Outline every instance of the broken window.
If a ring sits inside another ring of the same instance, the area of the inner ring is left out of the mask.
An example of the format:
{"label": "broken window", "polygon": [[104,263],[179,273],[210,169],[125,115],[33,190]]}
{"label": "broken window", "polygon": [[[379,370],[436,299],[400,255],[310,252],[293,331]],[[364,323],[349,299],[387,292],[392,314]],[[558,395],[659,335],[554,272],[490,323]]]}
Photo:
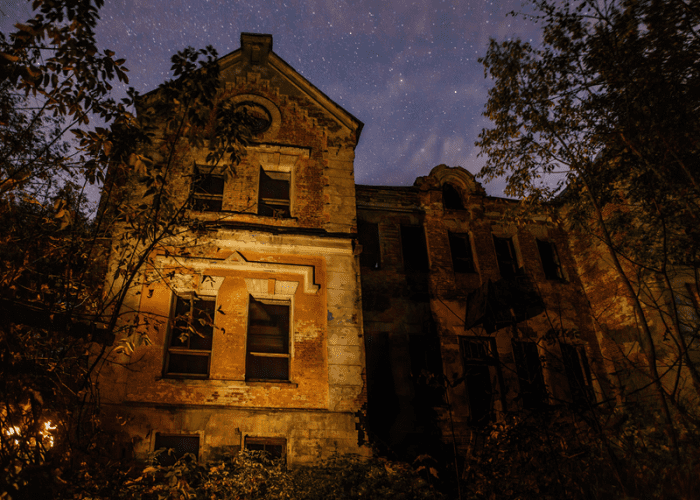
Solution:
{"label": "broken window", "polygon": [[193,202],[193,209],[199,211],[221,211],[222,207],[224,188],[224,176],[211,173],[212,168],[207,166],[195,166],[195,172]]}
{"label": "broken window", "polygon": [[454,273],[474,273],[475,269],[469,235],[467,234],[448,233]]}
{"label": "broken window", "polygon": [[290,218],[290,172],[266,171],[261,166],[260,171],[259,193],[258,202],[258,214],[261,215],[282,218]]}
{"label": "broken window", "polygon": [[461,196],[456,188],[452,185],[448,183],[443,185],[443,205],[445,209],[452,210],[464,210],[464,208]]}
{"label": "broken window", "polygon": [[550,242],[537,239],[537,244],[544,272],[547,279],[552,280],[559,280],[563,279],[563,276],[559,259],[554,244]]}
{"label": "broken window", "polygon": [[268,454],[268,458],[275,460],[286,460],[286,439],[282,438],[272,438],[252,437],[246,436],[245,441],[245,449],[249,450],[264,451]]}
{"label": "broken window", "polygon": [[570,344],[560,343],[562,358],[571,393],[572,402],[578,405],[585,406],[595,402],[595,398],[591,384],[591,374],[586,353],[582,346],[575,346]]}
{"label": "broken window", "polygon": [[171,466],[179,459],[189,452],[197,458],[199,453],[199,436],[195,435],[177,435],[156,433],[154,451],[163,450],[158,456],[158,463],[163,466]]}
{"label": "broken window", "polygon": [[381,264],[380,246],[379,239],[378,224],[358,220],[358,238],[359,242],[362,247],[362,252],[360,255],[360,262],[361,266],[373,269],[379,269]]}
{"label": "broken window", "polygon": [[174,313],[171,319],[171,329],[166,358],[164,374],[174,376],[207,376],[209,372],[214,327],[215,297],[200,297],[193,295],[188,297],[176,296],[175,301]]}
{"label": "broken window", "polygon": [[493,236],[498,264],[501,276],[506,279],[514,278],[518,273],[518,263],[512,238],[508,238]]}
{"label": "broken window", "polygon": [[498,390],[497,361],[495,339],[487,338],[460,337],[460,345],[464,368],[464,378],[469,404],[469,421],[471,425],[481,426],[486,424],[492,420],[492,413],[493,405],[500,391]]}
{"label": "broken window", "polygon": [[258,300],[251,296],[249,306],[246,369],[246,380],[289,380],[289,340],[290,306],[288,302],[262,299]]}
{"label": "broken window", "polygon": [[428,272],[429,268],[428,256],[424,230],[422,226],[401,225],[401,234],[402,252],[405,272]]}
{"label": "broken window", "polygon": [[515,362],[520,388],[520,394],[522,399],[523,407],[529,409],[535,409],[540,408],[547,402],[547,396],[541,363],[536,342],[517,341],[513,340],[512,343]]}

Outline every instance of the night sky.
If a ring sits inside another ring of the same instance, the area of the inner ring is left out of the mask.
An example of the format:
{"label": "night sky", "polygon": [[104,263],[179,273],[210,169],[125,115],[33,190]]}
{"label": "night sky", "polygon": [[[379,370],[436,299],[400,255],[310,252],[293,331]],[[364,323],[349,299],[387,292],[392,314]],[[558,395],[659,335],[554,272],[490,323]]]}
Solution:
{"label": "night sky", "polygon": [[[417,176],[425,175],[436,165],[462,166],[476,174],[484,162],[474,145],[480,130],[490,123],[482,115],[490,83],[477,59],[485,54],[490,37],[502,40],[512,37],[538,39],[537,25],[523,18],[508,16],[509,11],[526,9],[519,0],[488,1],[478,0],[409,2],[405,0],[371,1],[313,0],[303,1],[123,0],[106,0],[98,30],[100,48],[109,48],[128,61],[130,84],[143,94],[169,77],[170,56],[189,45],[199,49],[212,44],[221,56],[240,48],[240,32],[273,34],[273,50],[308,80],[365,124],[356,153],[355,176],[358,184],[411,185]],[[28,3],[18,0],[0,1],[0,27],[5,34],[13,23],[30,18]],[[502,195],[501,181],[485,186],[489,194]],[[121,97],[125,89],[115,85],[115,97]]]}

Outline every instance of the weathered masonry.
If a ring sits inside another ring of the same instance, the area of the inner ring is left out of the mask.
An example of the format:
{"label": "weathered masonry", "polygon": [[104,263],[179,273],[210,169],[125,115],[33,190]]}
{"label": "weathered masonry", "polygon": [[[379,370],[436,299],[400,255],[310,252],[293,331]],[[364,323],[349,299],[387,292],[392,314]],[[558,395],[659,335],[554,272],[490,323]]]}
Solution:
{"label": "weathered masonry", "polygon": [[[222,92],[220,106],[245,107],[249,116],[257,117],[254,137],[233,177],[207,164],[206,151],[192,148],[180,152],[174,188],[185,204],[191,195],[190,220],[198,221],[198,228],[180,228],[177,238],[153,251],[137,284],[131,286],[124,308],[124,318],[149,335],[150,343],[129,356],[121,349],[102,372],[100,383],[105,422],[119,430],[135,457],[144,459],[157,448],[172,448],[179,454],[192,451],[203,461],[243,448],[265,449],[293,465],[317,460],[333,453],[367,453],[358,438],[358,424],[366,398],[358,256],[353,247],[356,229],[353,159],[362,124],[298,74],[272,51],[272,36],[242,34],[242,48],[219,59]],[[118,225],[114,228],[111,272],[118,283],[117,268],[124,263],[124,245]],[[137,185],[129,195],[135,204],[141,195]]]}

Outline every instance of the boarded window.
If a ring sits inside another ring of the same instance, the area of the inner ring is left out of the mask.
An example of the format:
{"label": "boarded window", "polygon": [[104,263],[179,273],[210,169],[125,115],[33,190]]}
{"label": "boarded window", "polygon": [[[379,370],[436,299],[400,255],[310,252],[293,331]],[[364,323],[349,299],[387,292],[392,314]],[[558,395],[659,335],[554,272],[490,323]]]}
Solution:
{"label": "boarded window", "polygon": [[543,375],[541,363],[536,342],[514,341],[512,343],[515,362],[520,388],[520,394],[522,399],[523,407],[529,409],[536,409],[541,407],[547,402],[547,395]]}
{"label": "boarded window", "polygon": [[360,262],[361,266],[373,269],[379,269],[381,265],[380,245],[379,240],[378,224],[361,221],[358,221],[358,238],[359,242],[362,247],[362,252],[360,256]]}
{"label": "boarded window", "polygon": [[274,438],[252,437],[246,436],[245,441],[245,449],[249,450],[262,451],[266,452],[271,460],[286,460],[286,439],[282,438]]}
{"label": "boarded window", "polygon": [[193,454],[197,459],[199,452],[199,436],[195,435],[176,435],[156,433],[154,451],[163,450],[158,456],[158,462],[163,466],[168,466],[172,465],[179,459],[188,453]]}
{"label": "boarded window", "polygon": [[482,426],[491,421],[493,417],[492,411],[494,403],[498,395],[498,386],[494,387],[494,383],[497,379],[497,359],[495,343],[494,339],[488,338],[461,337],[460,345],[464,368],[464,379],[469,402],[469,408],[470,414],[469,421],[471,425]]}
{"label": "boarded window", "polygon": [[164,371],[166,375],[179,376],[207,376],[209,372],[214,327],[215,297],[199,297],[194,295],[187,297],[176,296],[174,310],[171,319],[171,329]]}
{"label": "boarded window", "polygon": [[195,169],[194,194],[193,209],[200,211],[221,211],[222,207],[224,188],[224,179],[223,175],[216,175],[211,173],[211,167],[203,166],[197,166]]}
{"label": "boarded window", "polygon": [[509,279],[515,277],[518,271],[518,267],[517,258],[512,238],[495,237],[493,237],[500,274],[504,278]]}
{"label": "boarded window", "polygon": [[468,234],[459,234],[449,232],[449,241],[453,266],[454,273],[474,273],[475,269],[470,241]]}
{"label": "boarded window", "polygon": [[261,166],[260,171],[260,182],[259,187],[258,210],[259,215],[269,216],[281,218],[286,218],[290,217],[290,172],[265,171]]}
{"label": "boarded window", "polygon": [[455,187],[450,184],[443,184],[443,205],[445,209],[452,210],[464,210],[464,208],[461,196]]}
{"label": "boarded window", "polygon": [[401,234],[402,252],[405,272],[428,272],[429,268],[428,256],[424,230],[422,226],[401,225]]}
{"label": "boarded window", "polygon": [[552,242],[544,241],[538,239],[537,244],[544,272],[547,279],[552,280],[559,280],[563,279],[560,262],[556,250],[556,248]]}
{"label": "boarded window", "polygon": [[569,384],[572,400],[576,404],[585,406],[595,402],[595,397],[591,385],[591,376],[590,369],[585,351],[582,346],[575,346],[568,344],[560,343],[562,359]]}
{"label": "boarded window", "polygon": [[289,330],[290,308],[289,303],[278,301],[258,300],[250,296],[247,346],[246,375],[246,380],[289,380]]}

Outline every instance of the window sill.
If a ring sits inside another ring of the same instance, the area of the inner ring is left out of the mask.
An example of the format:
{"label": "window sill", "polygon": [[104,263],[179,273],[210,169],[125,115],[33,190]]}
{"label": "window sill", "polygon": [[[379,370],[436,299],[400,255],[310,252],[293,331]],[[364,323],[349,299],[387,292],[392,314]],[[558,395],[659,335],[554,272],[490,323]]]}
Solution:
{"label": "window sill", "polygon": [[290,381],[276,380],[248,380],[250,381],[245,381],[245,385],[253,387],[278,387],[297,388],[298,384]]}
{"label": "window sill", "polygon": [[156,379],[156,381],[166,381],[169,383],[174,383],[191,386],[210,387],[274,387],[297,388],[298,384],[290,381],[276,380],[251,380],[249,381],[237,379],[215,379],[200,377],[174,376],[167,375]]}

